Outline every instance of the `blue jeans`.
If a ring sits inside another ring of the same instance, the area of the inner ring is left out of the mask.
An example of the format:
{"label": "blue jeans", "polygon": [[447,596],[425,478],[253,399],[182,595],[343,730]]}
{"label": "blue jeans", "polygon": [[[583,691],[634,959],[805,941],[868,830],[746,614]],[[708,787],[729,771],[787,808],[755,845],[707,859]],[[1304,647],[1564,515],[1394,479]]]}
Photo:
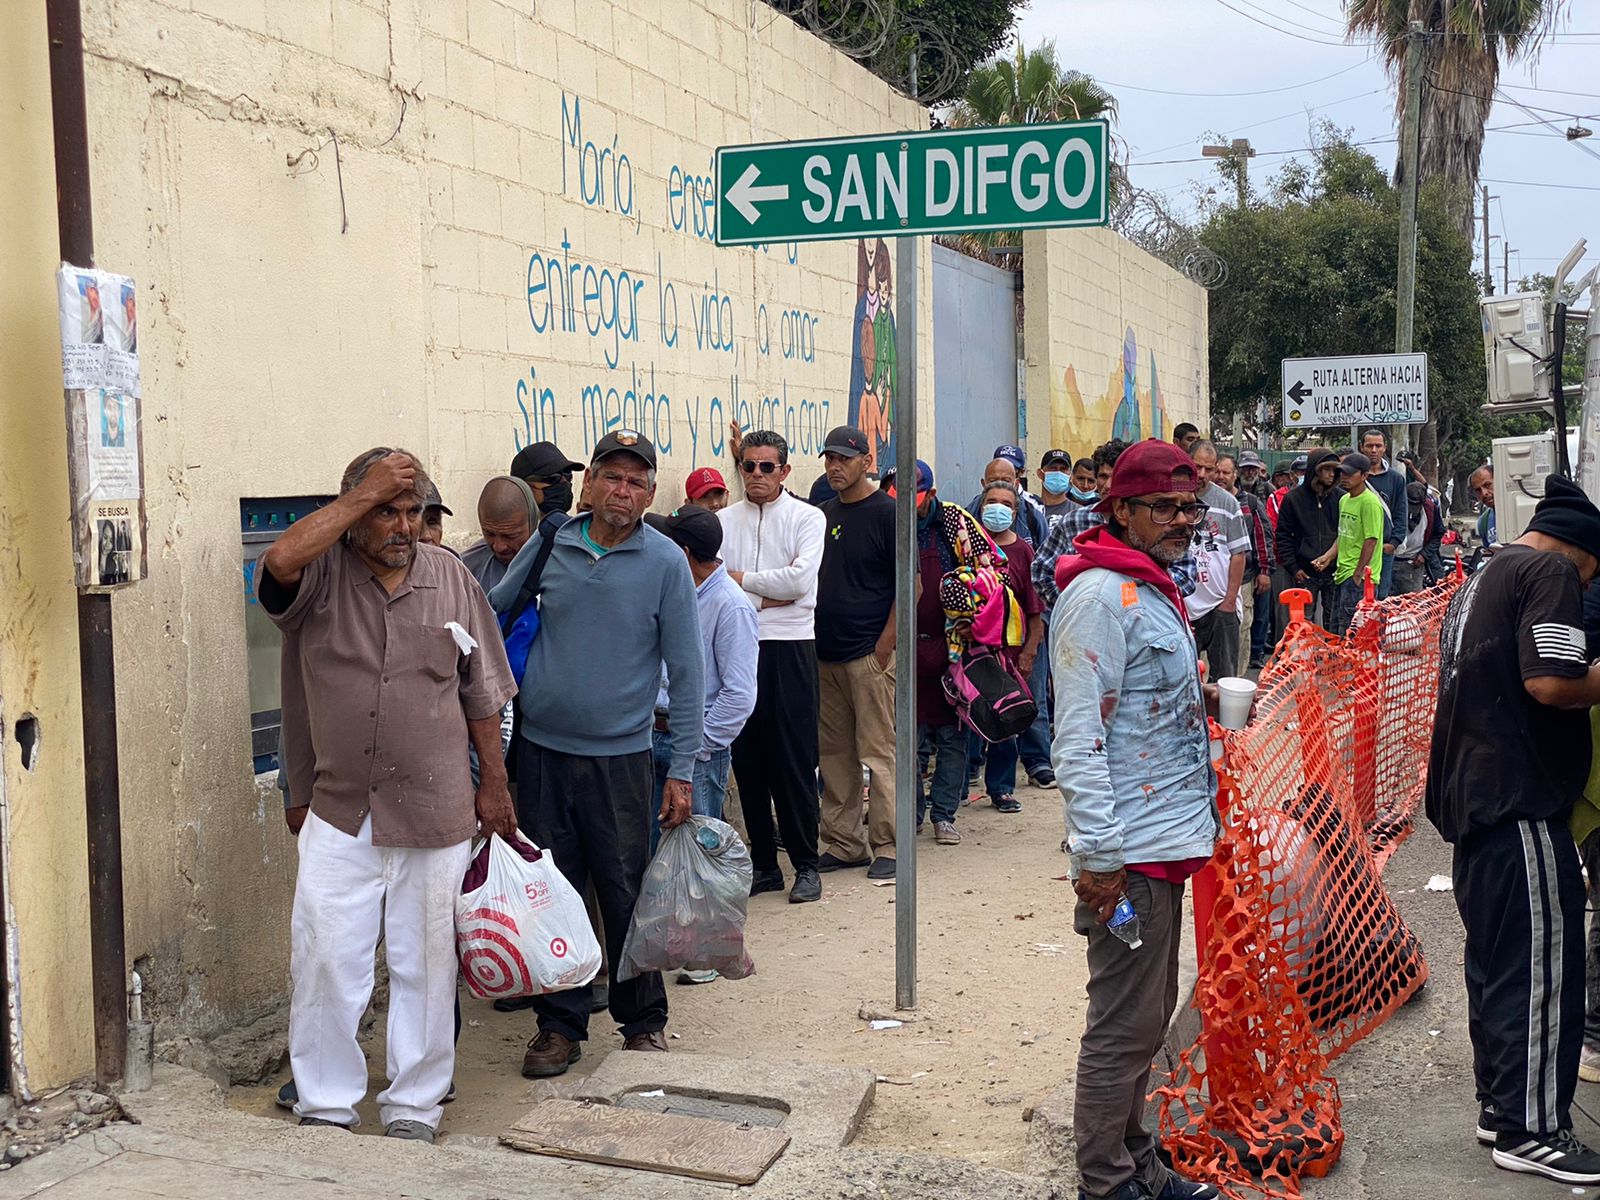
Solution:
{"label": "blue jeans", "polygon": [[1033,724],[1015,739],[1021,763],[1030,776],[1051,766],[1052,708],[1049,692],[1049,618],[1045,613],[1045,635],[1041,640],[1033,667],[1026,682],[1038,709],[1038,714]]}
{"label": "blue jeans", "polygon": [[1272,577],[1274,581],[1266,592],[1256,596],[1252,625],[1250,631],[1250,653],[1253,660],[1264,660],[1272,648],[1271,637],[1279,596],[1275,571]]}
{"label": "blue jeans", "polygon": [[[954,821],[965,790],[967,763],[967,729],[962,725],[932,726],[918,725],[919,757],[919,783],[918,814],[920,819],[931,806],[934,821]],[[921,781],[923,767],[930,756],[936,759],[931,786],[924,788]],[[998,747],[990,747],[991,760]]]}
{"label": "blue jeans", "polygon": [[999,797],[1012,795],[1016,787],[1017,766],[1019,759],[1019,743],[1023,735],[990,745],[984,773],[985,790],[991,801]]}
{"label": "blue jeans", "polygon": [[1389,598],[1391,593],[1394,564],[1394,554],[1387,552],[1382,553],[1381,571],[1375,575],[1375,597],[1380,600]]}
{"label": "blue jeans", "polygon": [[[692,814],[722,819],[732,750],[726,748],[715,752],[706,760],[695,759],[692,783]],[[655,731],[652,735],[652,749],[655,772],[655,802],[651,810],[651,849],[653,853],[660,840],[659,813],[671,760],[671,734]]]}
{"label": "blue jeans", "polygon": [[1356,611],[1364,596],[1364,580],[1358,576],[1344,582],[1332,585],[1333,594],[1331,608],[1332,615],[1327,627],[1328,631],[1341,637],[1346,634]]}

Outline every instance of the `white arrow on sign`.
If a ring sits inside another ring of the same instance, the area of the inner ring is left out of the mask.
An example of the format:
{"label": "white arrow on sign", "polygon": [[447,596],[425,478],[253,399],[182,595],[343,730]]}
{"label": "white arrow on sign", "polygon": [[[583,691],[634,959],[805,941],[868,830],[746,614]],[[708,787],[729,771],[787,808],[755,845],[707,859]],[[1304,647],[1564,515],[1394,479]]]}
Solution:
{"label": "white arrow on sign", "polygon": [[727,198],[748,222],[754,223],[760,218],[756,202],[774,200],[787,200],[791,191],[788,184],[757,186],[755,181],[759,178],[759,166],[752,162],[727,192]]}

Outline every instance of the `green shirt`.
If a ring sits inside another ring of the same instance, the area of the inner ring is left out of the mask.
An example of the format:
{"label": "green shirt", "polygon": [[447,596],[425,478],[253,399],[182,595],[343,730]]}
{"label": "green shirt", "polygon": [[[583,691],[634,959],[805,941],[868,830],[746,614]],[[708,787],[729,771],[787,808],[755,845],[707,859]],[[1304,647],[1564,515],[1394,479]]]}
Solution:
{"label": "green shirt", "polygon": [[[1359,496],[1347,494],[1341,497],[1339,506],[1338,551],[1334,575],[1334,583],[1343,583],[1353,578],[1360,563],[1364,543],[1371,538],[1381,545],[1385,524],[1385,511],[1378,494],[1368,485]],[[1381,568],[1381,557],[1376,546],[1369,566],[1376,564]]]}
{"label": "green shirt", "polygon": [[596,558],[601,557],[608,553],[610,548],[599,545],[591,536],[592,514],[585,514],[581,519],[580,533],[584,544],[595,554]]}

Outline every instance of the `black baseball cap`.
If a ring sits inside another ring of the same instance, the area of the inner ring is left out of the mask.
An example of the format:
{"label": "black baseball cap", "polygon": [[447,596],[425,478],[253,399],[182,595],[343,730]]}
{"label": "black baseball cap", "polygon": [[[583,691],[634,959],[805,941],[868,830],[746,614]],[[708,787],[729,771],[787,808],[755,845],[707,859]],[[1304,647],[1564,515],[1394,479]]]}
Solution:
{"label": "black baseball cap", "polygon": [[1367,473],[1371,471],[1373,464],[1367,456],[1359,452],[1354,451],[1344,456],[1340,464],[1340,472],[1347,476],[1359,473]]}
{"label": "black baseball cap", "polygon": [[1041,460],[1041,467],[1046,467],[1058,462],[1066,465],[1070,471],[1073,464],[1073,460],[1070,454],[1064,449],[1055,448],[1047,450]]}
{"label": "black baseball cap", "polygon": [[622,429],[604,437],[595,446],[590,465],[594,466],[610,455],[623,452],[632,454],[644,460],[649,468],[654,469],[657,464],[656,450],[652,443],[640,433],[629,429]]}
{"label": "black baseball cap", "polygon": [[708,509],[695,506],[686,506],[668,517],[651,513],[644,516],[646,523],[687,550],[699,561],[708,562],[717,559],[723,539],[723,525],[716,515]]}
{"label": "black baseball cap", "polygon": [[536,479],[583,470],[582,464],[570,459],[553,442],[543,441],[530,444],[519,451],[512,461],[508,474],[520,479]]}
{"label": "black baseball cap", "polygon": [[869,453],[869,442],[866,434],[858,428],[845,425],[833,428],[826,436],[821,454],[833,453],[849,458],[857,457]]}
{"label": "black baseball cap", "polygon": [[445,505],[436,483],[430,479],[426,491],[420,495],[425,509],[437,508],[446,515],[453,516],[452,510]]}

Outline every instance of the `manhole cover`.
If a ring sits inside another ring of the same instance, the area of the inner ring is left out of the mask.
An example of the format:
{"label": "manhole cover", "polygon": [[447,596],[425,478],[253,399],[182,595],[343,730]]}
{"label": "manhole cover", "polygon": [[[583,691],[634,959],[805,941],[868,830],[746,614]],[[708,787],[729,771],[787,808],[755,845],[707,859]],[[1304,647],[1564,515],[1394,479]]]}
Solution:
{"label": "manhole cover", "polygon": [[737,1125],[746,1124],[755,1127],[777,1128],[782,1126],[787,1113],[783,1109],[752,1102],[728,1101],[680,1094],[660,1089],[649,1089],[622,1094],[615,1102],[616,1107],[716,1120]]}

